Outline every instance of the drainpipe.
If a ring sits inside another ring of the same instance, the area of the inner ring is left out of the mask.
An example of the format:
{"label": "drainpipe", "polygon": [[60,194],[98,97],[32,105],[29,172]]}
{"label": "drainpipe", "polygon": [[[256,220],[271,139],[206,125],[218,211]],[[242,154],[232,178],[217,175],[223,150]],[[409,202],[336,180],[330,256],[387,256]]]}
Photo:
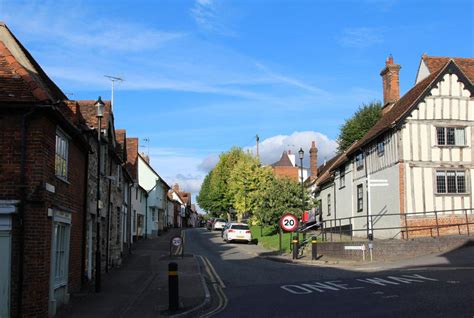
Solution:
{"label": "drainpipe", "polygon": [[[110,238],[110,223],[111,203],[111,187],[112,187],[111,183],[111,179],[109,179],[108,182],[108,196],[107,217],[107,224],[106,245],[106,267],[105,269],[107,273],[109,270],[109,258]],[[109,169],[109,176],[113,175],[112,174],[112,164],[111,160],[108,161],[110,162]],[[108,146],[107,149],[108,151]]]}

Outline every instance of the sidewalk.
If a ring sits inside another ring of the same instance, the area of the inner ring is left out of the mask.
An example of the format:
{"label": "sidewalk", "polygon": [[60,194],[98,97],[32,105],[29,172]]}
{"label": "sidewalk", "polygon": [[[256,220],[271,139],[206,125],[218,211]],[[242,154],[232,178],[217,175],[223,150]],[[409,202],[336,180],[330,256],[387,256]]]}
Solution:
{"label": "sidewalk", "polygon": [[171,229],[160,237],[136,242],[133,246],[132,255],[128,256],[120,268],[112,269],[109,273],[102,276],[102,290],[100,294],[91,293],[72,296],[69,304],[57,314],[61,317],[148,317],[167,316],[168,300],[168,262],[176,262],[178,266],[180,301],[180,313],[186,312],[202,304],[205,300],[205,292],[197,259],[192,255],[185,253],[184,259],[176,256],[169,258],[169,244],[170,238],[181,233],[181,229]]}

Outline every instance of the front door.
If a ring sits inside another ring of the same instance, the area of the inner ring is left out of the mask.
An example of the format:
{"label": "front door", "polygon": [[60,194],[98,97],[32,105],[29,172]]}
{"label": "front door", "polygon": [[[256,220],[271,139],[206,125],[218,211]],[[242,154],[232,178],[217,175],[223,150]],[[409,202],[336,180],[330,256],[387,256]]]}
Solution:
{"label": "front door", "polygon": [[10,262],[11,254],[11,238],[10,231],[0,231],[0,290],[0,317],[10,317],[10,274],[11,260]]}

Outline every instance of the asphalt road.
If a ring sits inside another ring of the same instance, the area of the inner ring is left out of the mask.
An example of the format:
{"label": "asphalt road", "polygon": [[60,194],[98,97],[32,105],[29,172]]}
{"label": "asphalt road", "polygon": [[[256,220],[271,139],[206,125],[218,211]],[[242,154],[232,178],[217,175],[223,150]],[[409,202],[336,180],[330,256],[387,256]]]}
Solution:
{"label": "asphalt road", "polygon": [[220,232],[209,232],[204,229],[192,229],[186,231],[186,251],[198,255],[212,296],[212,306],[201,313],[202,317],[370,317],[465,317],[474,318],[474,247],[469,247],[454,251],[443,256],[440,262],[432,262],[429,266],[425,266],[422,258],[404,262],[403,268],[386,270],[384,266],[377,268],[358,269],[312,266],[277,262],[257,257],[257,252],[262,251],[260,246],[241,244],[227,244],[221,240]]}

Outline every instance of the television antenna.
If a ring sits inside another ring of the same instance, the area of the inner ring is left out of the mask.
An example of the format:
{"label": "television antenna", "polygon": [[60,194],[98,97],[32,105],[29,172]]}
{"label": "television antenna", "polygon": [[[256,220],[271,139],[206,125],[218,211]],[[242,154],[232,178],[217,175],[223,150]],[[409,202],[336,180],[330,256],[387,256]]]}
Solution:
{"label": "television antenna", "polygon": [[123,82],[124,80],[125,79],[116,76],[104,75],[104,77],[108,78],[112,83],[111,100],[111,109],[113,112],[114,98],[114,92],[115,82]]}

